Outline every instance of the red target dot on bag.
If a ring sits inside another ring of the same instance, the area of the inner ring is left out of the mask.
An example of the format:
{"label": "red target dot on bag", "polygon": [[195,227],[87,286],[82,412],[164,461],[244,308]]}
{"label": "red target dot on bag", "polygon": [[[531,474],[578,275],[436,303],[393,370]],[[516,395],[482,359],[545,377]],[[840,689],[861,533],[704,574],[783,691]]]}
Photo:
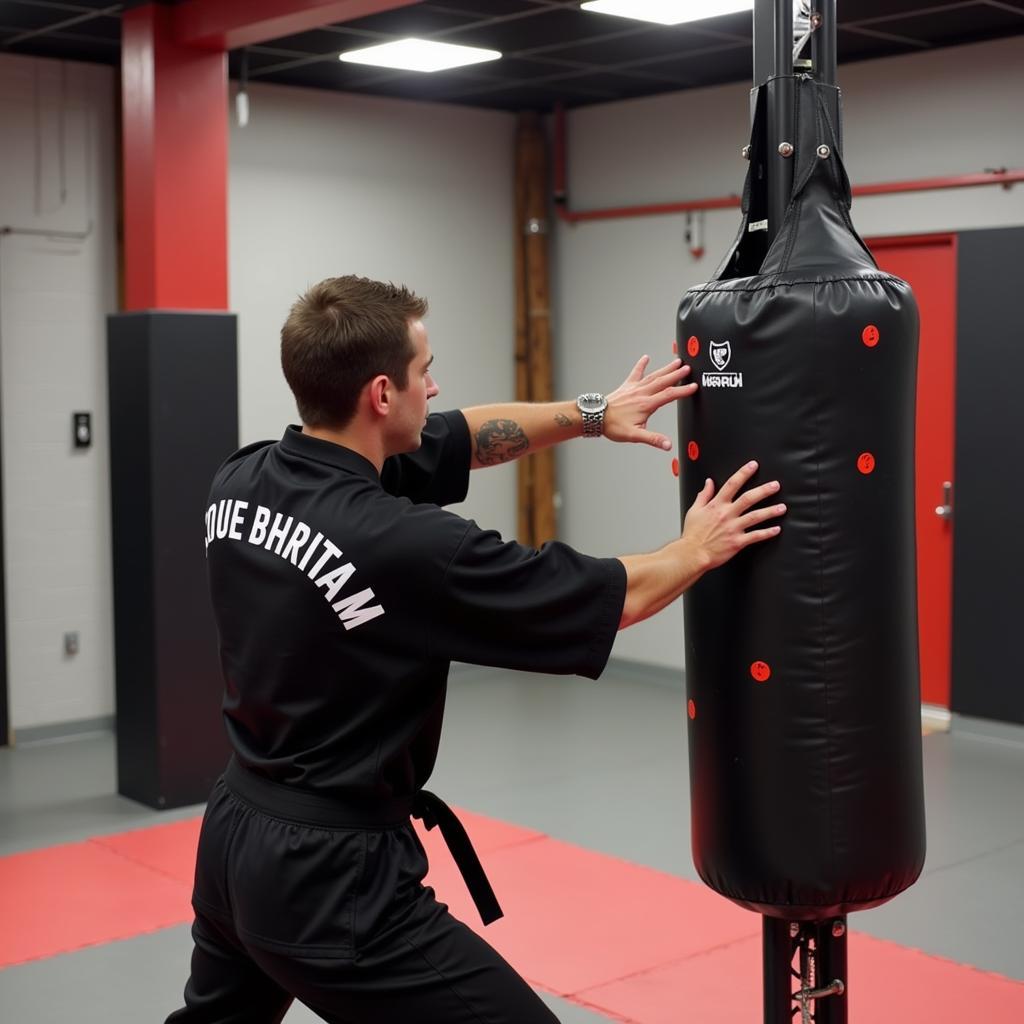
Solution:
{"label": "red target dot on bag", "polygon": [[698,459],[700,452],[698,444],[694,441],[690,441],[687,446],[687,455],[691,461],[695,461]]}
{"label": "red target dot on bag", "polygon": [[878,328],[874,324],[869,324],[862,330],[862,342],[868,347],[874,347],[878,344],[880,336]]}
{"label": "red target dot on bag", "polygon": [[869,475],[874,471],[876,464],[875,457],[869,452],[864,452],[858,458],[857,463],[857,467],[860,472],[865,475]]}
{"label": "red target dot on bag", "polygon": [[677,458],[673,458],[671,464],[671,469],[674,476],[678,477],[680,472],[679,461]]}
{"label": "red target dot on bag", "polygon": [[762,683],[768,680],[771,675],[771,670],[769,665],[762,661],[755,661],[751,666],[750,671],[753,678],[758,682]]}
{"label": "red target dot on bag", "polygon": [[695,703],[691,698],[687,704],[688,717],[693,721],[696,717],[696,708]]}
{"label": "red target dot on bag", "polygon": [[695,357],[699,354],[700,348],[700,344],[698,338],[695,336],[691,336],[688,340],[687,347],[687,351],[690,357]]}

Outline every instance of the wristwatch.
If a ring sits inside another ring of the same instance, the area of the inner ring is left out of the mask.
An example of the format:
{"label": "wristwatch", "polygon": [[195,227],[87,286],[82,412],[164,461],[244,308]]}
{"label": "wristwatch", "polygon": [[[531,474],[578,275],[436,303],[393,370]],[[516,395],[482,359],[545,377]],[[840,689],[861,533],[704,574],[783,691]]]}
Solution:
{"label": "wristwatch", "polygon": [[577,399],[576,404],[581,414],[583,423],[582,437],[601,437],[603,430],[603,421],[608,402],[604,395],[597,393],[583,393]]}

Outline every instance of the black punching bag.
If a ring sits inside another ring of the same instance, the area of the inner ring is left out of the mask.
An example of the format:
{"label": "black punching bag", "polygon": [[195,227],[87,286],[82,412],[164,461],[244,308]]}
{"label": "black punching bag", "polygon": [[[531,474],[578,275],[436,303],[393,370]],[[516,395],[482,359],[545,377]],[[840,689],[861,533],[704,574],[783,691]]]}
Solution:
{"label": "black punching bag", "polygon": [[784,219],[769,248],[766,230],[764,96],[757,99],[740,235],[712,281],[688,290],[678,310],[678,345],[701,388],[680,407],[682,510],[688,509],[709,476],[718,486],[749,459],[761,464],[752,485],[777,478],[788,510],[778,538],[752,546],[698,582],[684,598],[693,852],[696,868],[707,885],[744,907],[780,919],[813,921],[881,904],[914,883],[924,863],[924,838],[914,534],[914,430],[918,312],[908,284],[880,271],[849,220],[850,186],[839,153],[838,90],[805,77],[797,81],[793,191]]}

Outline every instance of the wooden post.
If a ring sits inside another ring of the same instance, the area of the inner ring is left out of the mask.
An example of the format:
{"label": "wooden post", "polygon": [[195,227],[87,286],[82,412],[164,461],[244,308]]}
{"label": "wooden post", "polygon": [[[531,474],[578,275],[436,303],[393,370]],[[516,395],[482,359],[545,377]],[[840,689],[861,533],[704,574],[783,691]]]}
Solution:
{"label": "wooden post", "polygon": [[[523,131],[520,123],[516,139],[515,216],[514,221],[516,297],[515,369],[516,373],[516,401],[529,401],[530,395],[528,320],[526,281],[526,206],[524,162]],[[517,537],[521,544],[533,545],[533,535],[531,515],[533,457],[519,459],[517,466]]]}
{"label": "wooden post", "polygon": [[[539,114],[524,111],[519,117],[516,151],[516,271],[517,293],[516,330],[516,363],[517,401],[550,402],[553,398],[552,345],[550,318],[550,295],[547,229],[548,223],[546,144]],[[537,546],[555,537],[557,530],[554,504],[555,466],[553,448],[518,461],[518,518],[519,538],[522,543]]]}

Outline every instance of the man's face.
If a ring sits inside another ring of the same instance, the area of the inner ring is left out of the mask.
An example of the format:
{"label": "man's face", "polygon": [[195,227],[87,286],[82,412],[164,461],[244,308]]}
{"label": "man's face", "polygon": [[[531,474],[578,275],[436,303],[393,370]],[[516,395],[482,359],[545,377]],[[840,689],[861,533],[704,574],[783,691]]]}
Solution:
{"label": "man's face", "polygon": [[409,334],[414,353],[409,365],[407,388],[396,395],[396,415],[393,432],[395,453],[417,450],[421,443],[421,433],[426,421],[428,410],[428,401],[440,392],[429,370],[433,361],[426,330],[421,320],[410,321]]}

